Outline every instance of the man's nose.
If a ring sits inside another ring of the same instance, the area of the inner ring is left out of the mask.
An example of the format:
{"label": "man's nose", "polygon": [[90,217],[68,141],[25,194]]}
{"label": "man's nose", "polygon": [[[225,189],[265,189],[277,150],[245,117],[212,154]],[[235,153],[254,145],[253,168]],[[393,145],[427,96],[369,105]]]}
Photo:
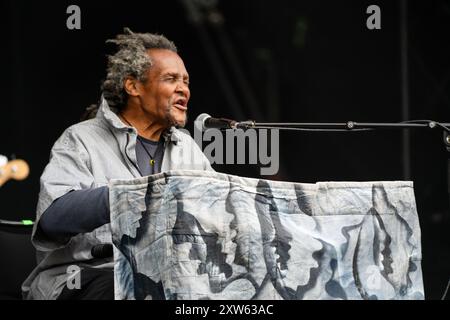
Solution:
{"label": "man's nose", "polygon": [[177,86],[176,91],[177,93],[181,93],[182,94],[186,97],[189,97],[190,93],[190,92],[189,88],[187,84],[183,82],[180,82]]}

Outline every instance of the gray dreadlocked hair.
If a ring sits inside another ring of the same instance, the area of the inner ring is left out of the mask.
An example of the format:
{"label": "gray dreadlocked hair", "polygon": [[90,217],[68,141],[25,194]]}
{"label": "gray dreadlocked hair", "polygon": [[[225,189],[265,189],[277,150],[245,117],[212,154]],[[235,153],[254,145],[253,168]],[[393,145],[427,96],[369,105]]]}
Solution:
{"label": "gray dreadlocked hair", "polygon": [[[114,39],[107,40],[106,43],[112,43],[118,46],[117,52],[113,55],[108,56],[107,76],[101,87],[104,97],[113,111],[118,112],[124,108],[127,102],[128,95],[124,89],[124,80],[130,76],[142,82],[146,81],[147,72],[153,63],[146,50],[151,49],[166,49],[174,52],[178,52],[175,44],[162,35],[149,33],[134,33],[128,28],[124,28],[124,34],[120,34]],[[90,105],[82,117],[83,120],[95,117],[98,109],[98,105]]]}

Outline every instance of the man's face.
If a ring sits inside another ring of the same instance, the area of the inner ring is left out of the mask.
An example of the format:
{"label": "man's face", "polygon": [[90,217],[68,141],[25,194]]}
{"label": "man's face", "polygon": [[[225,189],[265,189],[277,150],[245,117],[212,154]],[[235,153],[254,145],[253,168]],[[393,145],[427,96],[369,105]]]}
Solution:
{"label": "man's face", "polygon": [[182,60],[177,53],[163,49],[151,49],[147,51],[151,58],[153,63],[148,72],[146,81],[139,86],[140,93],[139,98],[141,106],[152,121],[159,123],[168,128],[173,125],[182,127],[186,124],[187,118],[187,104],[190,97],[189,82],[189,76]]}

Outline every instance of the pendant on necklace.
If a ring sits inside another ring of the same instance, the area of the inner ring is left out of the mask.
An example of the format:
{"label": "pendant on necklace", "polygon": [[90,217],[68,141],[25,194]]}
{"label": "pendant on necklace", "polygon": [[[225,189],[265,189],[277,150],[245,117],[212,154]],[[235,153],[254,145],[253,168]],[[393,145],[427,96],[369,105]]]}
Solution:
{"label": "pendant on necklace", "polygon": [[150,165],[153,166],[154,166],[155,162],[155,160],[153,159],[150,160]]}

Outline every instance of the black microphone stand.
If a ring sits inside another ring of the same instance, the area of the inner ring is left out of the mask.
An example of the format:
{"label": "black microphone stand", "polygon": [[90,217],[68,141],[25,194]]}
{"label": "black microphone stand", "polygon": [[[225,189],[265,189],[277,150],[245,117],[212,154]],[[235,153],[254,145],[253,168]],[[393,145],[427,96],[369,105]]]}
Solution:
{"label": "black microphone stand", "polygon": [[442,123],[431,120],[414,120],[395,123],[366,123],[350,121],[343,123],[268,123],[256,122],[252,120],[247,120],[249,121],[237,122],[235,126],[236,128],[245,129],[269,129],[292,130],[319,131],[325,132],[328,131],[363,131],[379,129],[401,129],[424,128],[428,128],[432,129],[436,128],[440,128],[449,133],[450,133],[450,123]]}

